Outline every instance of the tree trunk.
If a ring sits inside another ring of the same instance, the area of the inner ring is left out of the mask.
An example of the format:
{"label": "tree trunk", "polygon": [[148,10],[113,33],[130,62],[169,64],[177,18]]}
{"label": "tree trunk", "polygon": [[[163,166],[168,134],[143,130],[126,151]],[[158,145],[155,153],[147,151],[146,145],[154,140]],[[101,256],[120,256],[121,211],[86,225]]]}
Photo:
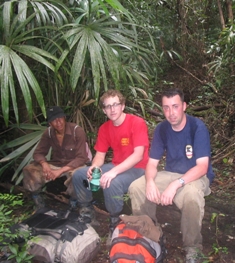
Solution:
{"label": "tree trunk", "polygon": [[227,0],[226,2],[227,4],[228,16],[230,24],[231,23],[233,23],[233,14],[232,5],[232,1],[231,0]]}
{"label": "tree trunk", "polygon": [[220,21],[222,29],[222,30],[225,29],[225,23],[223,14],[222,9],[221,3],[220,0],[217,0],[218,7],[219,11]]}

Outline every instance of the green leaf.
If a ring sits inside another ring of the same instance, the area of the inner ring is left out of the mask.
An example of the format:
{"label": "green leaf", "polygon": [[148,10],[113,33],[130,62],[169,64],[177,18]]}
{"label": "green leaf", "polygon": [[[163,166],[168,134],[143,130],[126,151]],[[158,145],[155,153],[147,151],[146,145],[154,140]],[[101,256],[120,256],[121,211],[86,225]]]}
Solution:
{"label": "green leaf", "polygon": [[86,32],[85,31],[77,47],[74,57],[71,70],[71,74],[70,78],[72,90],[75,90],[83,65],[83,64],[85,60],[85,56],[87,51],[88,39]]}
{"label": "green leaf", "polygon": [[0,163],[3,162],[9,161],[10,160],[14,158],[15,158],[23,153],[31,147],[36,143],[38,142],[41,137],[41,134],[37,136],[32,140],[22,146],[18,148],[15,151],[11,152],[11,153],[0,160]]}
{"label": "green leaf", "polygon": [[39,131],[27,134],[11,141],[2,146],[3,149],[6,149],[16,147],[30,141],[36,137],[36,136],[41,135],[42,135],[43,131],[47,129],[46,128],[45,126],[44,129]]}
{"label": "green leaf", "polygon": [[228,163],[228,159],[227,158],[223,158],[223,163],[226,163],[224,164]]}
{"label": "green leaf", "polygon": [[17,179],[15,184],[17,185],[22,181],[23,177],[23,173],[22,173],[18,176],[18,175],[22,170],[25,166],[31,162],[33,158],[33,154],[36,148],[37,144],[29,151],[29,152],[22,161],[16,170],[12,177],[12,181],[14,181],[17,176],[19,177]]}
{"label": "green leaf", "polygon": [[11,252],[15,255],[17,255],[18,251],[18,245],[14,244],[14,245],[9,244],[9,248]]}

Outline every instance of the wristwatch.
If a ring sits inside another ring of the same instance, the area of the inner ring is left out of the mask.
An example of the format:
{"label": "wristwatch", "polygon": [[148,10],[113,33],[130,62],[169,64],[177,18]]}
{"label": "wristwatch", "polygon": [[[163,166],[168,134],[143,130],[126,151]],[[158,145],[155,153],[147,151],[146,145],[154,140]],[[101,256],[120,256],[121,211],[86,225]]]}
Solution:
{"label": "wristwatch", "polygon": [[184,179],[180,178],[177,180],[181,183],[182,187],[186,184],[185,183]]}

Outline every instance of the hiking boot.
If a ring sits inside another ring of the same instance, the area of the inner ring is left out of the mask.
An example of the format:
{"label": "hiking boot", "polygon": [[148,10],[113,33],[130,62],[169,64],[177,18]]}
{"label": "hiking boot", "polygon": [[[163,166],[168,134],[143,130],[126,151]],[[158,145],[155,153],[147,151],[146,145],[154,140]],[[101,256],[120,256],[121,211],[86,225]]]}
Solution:
{"label": "hiking boot", "polygon": [[100,225],[98,221],[97,222],[95,214],[95,210],[93,206],[94,205],[89,205],[87,206],[82,206],[79,210],[79,215],[80,213],[79,220],[80,222],[89,223],[93,226],[98,226]]}
{"label": "hiking boot", "polygon": [[95,211],[93,206],[91,205],[87,205],[89,206],[82,206],[79,210],[79,212],[80,216],[85,217],[87,217],[91,219],[91,220],[95,218]]}
{"label": "hiking boot", "polygon": [[32,194],[32,197],[35,204],[35,209],[38,210],[45,207],[45,203],[43,197],[39,194]]}
{"label": "hiking boot", "polygon": [[185,250],[187,251],[186,254],[186,263],[200,263],[201,261],[200,262],[201,257],[201,253],[200,249],[192,247],[188,248]]}
{"label": "hiking boot", "polygon": [[78,207],[77,208],[78,202],[76,199],[71,199],[69,200],[70,204],[69,210],[71,211],[75,211]]}
{"label": "hiking boot", "polygon": [[108,250],[109,249],[111,245],[112,237],[113,232],[118,224],[121,220],[119,217],[119,216],[117,217],[110,217],[109,232],[106,242],[106,246]]}
{"label": "hiking boot", "polygon": [[168,252],[166,248],[166,238],[164,234],[162,234],[159,240],[159,244],[161,249],[161,253],[160,254],[157,258],[157,262],[159,263],[163,263],[164,259],[165,259],[166,255]]}
{"label": "hiking boot", "polygon": [[119,217],[119,216],[115,217],[110,217],[110,223],[109,228],[111,231],[112,233],[116,227],[121,220]]}

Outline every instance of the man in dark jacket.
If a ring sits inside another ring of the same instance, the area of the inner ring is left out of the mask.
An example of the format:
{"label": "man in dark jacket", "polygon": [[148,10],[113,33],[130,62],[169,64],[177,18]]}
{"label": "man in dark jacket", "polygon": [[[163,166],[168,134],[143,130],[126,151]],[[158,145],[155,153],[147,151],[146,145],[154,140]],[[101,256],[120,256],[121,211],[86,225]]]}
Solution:
{"label": "man in dark jacket", "polygon": [[[34,152],[33,157],[34,161],[23,169],[24,176],[23,181],[24,188],[30,191],[31,193],[37,209],[44,207],[44,202],[40,193],[43,186],[48,182],[62,176],[67,176],[67,180],[63,183],[67,186],[67,192],[70,196],[71,205],[74,205],[73,198],[74,200],[74,192],[71,180],[73,173],[76,169],[84,166],[92,158],[86,142],[86,135],[83,129],[77,125],[73,123],[66,122],[65,113],[59,106],[49,107],[47,111],[47,119],[49,126],[43,134]],[[46,160],[50,149],[52,149],[52,157],[50,161]]]}

